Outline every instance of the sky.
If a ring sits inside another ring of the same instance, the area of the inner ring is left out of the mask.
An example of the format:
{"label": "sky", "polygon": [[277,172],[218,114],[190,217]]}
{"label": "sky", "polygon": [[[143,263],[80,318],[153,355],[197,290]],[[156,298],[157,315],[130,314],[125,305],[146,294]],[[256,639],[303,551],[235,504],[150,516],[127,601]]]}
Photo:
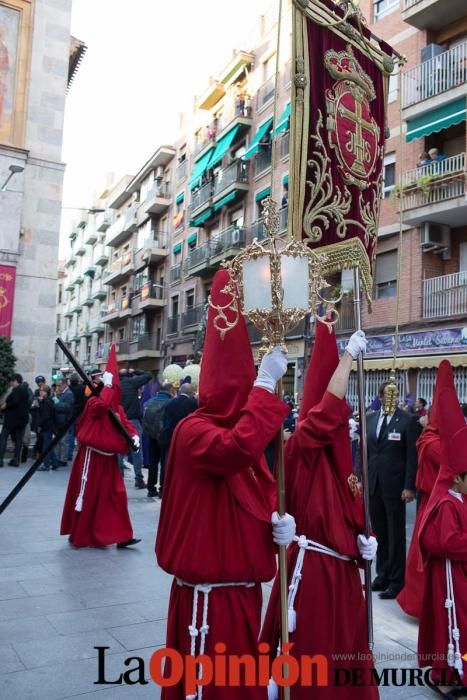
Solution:
{"label": "sky", "polygon": [[180,113],[191,109],[195,94],[201,94],[209,85],[209,76],[214,76],[229,62],[233,49],[249,49],[258,30],[260,14],[275,4],[274,0],[184,0],[73,0],[71,33],[86,43],[88,49],[67,97],[64,128],[63,157],[66,167],[64,184],[61,238],[61,254],[65,251],[70,226],[80,213],[70,208],[91,206],[94,196],[106,189],[108,172],[118,177],[135,173],[159,145],[172,143],[178,131]]}

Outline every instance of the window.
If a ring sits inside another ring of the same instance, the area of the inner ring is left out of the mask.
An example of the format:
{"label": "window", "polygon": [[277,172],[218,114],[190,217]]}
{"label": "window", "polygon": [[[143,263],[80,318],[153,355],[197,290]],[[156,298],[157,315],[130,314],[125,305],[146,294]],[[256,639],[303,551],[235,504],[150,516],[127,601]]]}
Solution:
{"label": "window", "polygon": [[172,297],[171,302],[171,316],[173,317],[178,316],[179,312],[179,299],[177,295],[176,297]]}
{"label": "window", "polygon": [[124,340],[124,328],[119,328],[118,331],[118,340],[120,341]]}
{"label": "window", "polygon": [[394,11],[399,8],[400,4],[399,0],[374,0],[374,17],[375,21],[379,20],[384,16]]}
{"label": "window", "polygon": [[395,185],[396,169],[396,152],[385,155],[383,163],[383,190],[382,194],[383,198],[387,198],[389,196]]}
{"label": "window", "polygon": [[376,299],[391,297],[395,296],[397,291],[397,267],[398,263],[397,254],[397,250],[376,255],[375,284],[375,295]]}
{"label": "window", "polygon": [[389,78],[388,99],[388,103],[392,103],[398,99],[399,72],[396,69],[395,72],[391,74]]}
{"label": "window", "polygon": [[243,208],[241,208],[234,211],[230,214],[230,224],[236,226],[240,228],[243,227],[244,221],[244,215]]}
{"label": "window", "polygon": [[58,303],[61,304],[63,299],[63,286],[61,283],[58,287]]}
{"label": "window", "polygon": [[135,339],[145,334],[146,330],[145,316],[146,315],[142,314],[133,318],[132,336],[134,340]]}
{"label": "window", "polygon": [[265,82],[269,79],[275,76],[276,63],[276,59],[275,54],[269,58],[263,63],[263,81]]}
{"label": "window", "polygon": [[186,291],[185,308],[187,310],[194,308],[195,296],[194,290]]}

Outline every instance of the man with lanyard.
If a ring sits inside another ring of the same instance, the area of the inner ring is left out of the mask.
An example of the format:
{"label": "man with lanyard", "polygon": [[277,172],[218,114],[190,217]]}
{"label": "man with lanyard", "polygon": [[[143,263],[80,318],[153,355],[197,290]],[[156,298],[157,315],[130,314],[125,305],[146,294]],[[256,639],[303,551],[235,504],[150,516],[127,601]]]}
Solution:
{"label": "man with lanyard", "polygon": [[[227,271],[216,272],[213,282],[199,385],[199,409],[177,424],[170,447],[156,547],[157,560],[161,568],[174,576],[168,614],[167,647],[177,650],[182,656],[215,655],[215,644],[225,644],[225,654],[257,656],[262,600],[261,582],[269,581],[276,572],[275,543],[287,545],[296,533],[294,519],[287,515],[279,519],[276,512],[276,484],[266,465],[263,454],[265,447],[278,431],[289,409],[274,393],[276,382],[287,370],[287,357],[278,347],[263,358],[256,380],[254,363],[244,317],[227,306],[232,299],[224,290],[229,280]],[[267,687],[246,687],[242,678],[241,687],[198,686],[197,700],[267,700]],[[162,689],[162,700],[186,700],[183,678],[179,685]]]}
{"label": "man with lanyard", "polygon": [[[364,559],[373,560],[377,546],[374,536],[367,539],[363,534],[364,526],[363,503],[353,471],[348,425],[351,410],[345,399],[352,363],[365,350],[367,341],[362,330],[353,333],[339,362],[335,333],[322,323],[318,323],[311,361],[307,371],[299,416],[294,434],[287,441],[285,451],[285,472],[287,505],[297,524],[297,536],[288,551],[289,591],[289,634],[293,647],[290,653],[300,662],[302,656],[324,655],[329,669],[329,685],[308,687],[297,684],[291,687],[291,700],[374,700],[378,698],[378,688],[370,686],[373,665],[368,648],[366,610],[359,569]],[[260,641],[268,642],[274,655],[279,643],[279,580],[275,581]],[[364,679],[364,685],[335,687],[333,680],[335,668],[358,672]],[[279,697],[277,686],[271,681],[269,691],[271,700]]]}

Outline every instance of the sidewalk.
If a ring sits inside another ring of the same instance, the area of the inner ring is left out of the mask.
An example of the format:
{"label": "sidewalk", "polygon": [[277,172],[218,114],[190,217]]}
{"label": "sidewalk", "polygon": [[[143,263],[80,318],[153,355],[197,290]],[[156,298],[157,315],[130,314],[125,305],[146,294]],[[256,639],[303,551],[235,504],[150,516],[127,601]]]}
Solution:
{"label": "sidewalk", "polygon": [[[154,545],[156,525],[161,502],[145,498],[146,491],[133,490],[132,480],[127,482],[131,515],[136,536],[143,538],[142,544],[132,549],[74,550],[58,533],[69,468],[52,472],[37,473],[0,518],[0,699],[5,700],[59,700],[72,697],[88,700],[158,699],[160,695],[152,680],[146,685],[96,685],[98,670],[95,646],[106,646],[106,679],[110,681],[137,665],[134,661],[124,666],[125,659],[134,656],[142,657],[146,664],[146,677],[149,677],[148,661],[155,647],[164,645],[167,606],[171,579],[155,564]],[[406,655],[416,652],[417,625],[403,614],[394,601],[381,601],[375,596],[375,653],[392,655],[393,660],[379,662],[378,667],[408,667],[416,665],[416,660],[407,660]],[[380,689],[381,700],[435,698],[428,689],[401,687]],[[0,470],[0,501],[6,495],[26,469],[6,467]],[[135,681],[138,675],[136,671],[130,676]]]}

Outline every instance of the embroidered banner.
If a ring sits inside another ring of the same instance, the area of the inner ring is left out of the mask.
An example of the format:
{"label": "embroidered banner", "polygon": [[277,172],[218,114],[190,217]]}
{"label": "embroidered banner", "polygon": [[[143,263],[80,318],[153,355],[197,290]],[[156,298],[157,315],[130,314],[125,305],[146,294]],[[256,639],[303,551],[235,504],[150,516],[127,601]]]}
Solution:
{"label": "embroidered banner", "polygon": [[294,235],[314,248],[321,248],[328,255],[328,272],[359,266],[367,295],[371,301],[372,279],[381,200],[388,80],[394,66],[391,47],[383,42],[376,43],[372,38],[357,7],[349,0],[337,4],[332,0],[295,0],[294,17],[294,45],[295,73],[292,90],[292,166],[291,170],[292,228]]}
{"label": "embroidered banner", "polygon": [[11,338],[11,333],[13,313],[13,308],[15,288],[16,268],[11,266],[0,265],[0,334],[9,338]]}

